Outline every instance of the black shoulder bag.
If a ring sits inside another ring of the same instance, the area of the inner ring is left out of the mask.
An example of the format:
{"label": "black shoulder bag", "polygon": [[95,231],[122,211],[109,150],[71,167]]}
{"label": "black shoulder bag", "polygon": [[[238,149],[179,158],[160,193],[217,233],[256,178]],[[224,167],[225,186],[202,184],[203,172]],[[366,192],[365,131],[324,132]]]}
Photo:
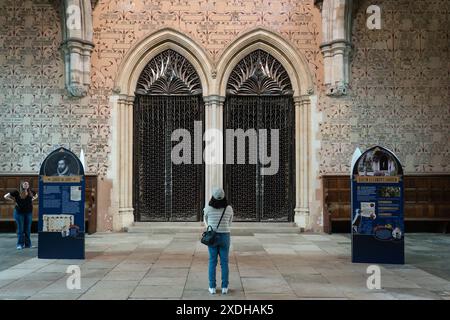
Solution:
{"label": "black shoulder bag", "polygon": [[[214,245],[214,244],[216,240],[216,231],[213,230],[212,226],[208,225],[207,230],[202,234],[201,243],[202,243],[208,246]],[[226,207],[225,207],[222,214],[220,219],[217,225],[216,230],[217,230],[219,226],[224,215],[225,211],[228,208]]]}

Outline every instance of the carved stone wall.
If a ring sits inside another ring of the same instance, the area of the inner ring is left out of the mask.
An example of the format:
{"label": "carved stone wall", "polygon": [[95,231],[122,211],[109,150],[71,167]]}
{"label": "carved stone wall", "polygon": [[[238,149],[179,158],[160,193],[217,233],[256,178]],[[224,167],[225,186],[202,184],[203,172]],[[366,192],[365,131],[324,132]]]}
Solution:
{"label": "carved stone wall", "polygon": [[[321,160],[320,173],[348,173],[352,153],[357,146],[364,148],[377,144],[385,146],[397,154],[404,165],[407,173],[437,173],[450,172],[450,28],[450,0],[416,1],[361,0],[357,2],[358,7],[353,24],[353,40],[354,50],[352,62],[350,96],[345,98],[320,97],[319,102],[319,111],[323,112],[318,139],[321,143],[320,156]],[[381,9],[381,30],[370,30],[366,27],[367,7],[373,4],[379,5]]]}
{"label": "carved stone wall", "polygon": [[[61,19],[56,0],[0,0],[0,173],[32,173],[38,170],[41,162],[51,150],[62,144],[78,154],[83,147],[86,157],[86,173],[99,174],[99,212],[98,222],[99,230],[112,229],[112,212],[117,200],[111,191],[116,178],[111,163],[114,146],[113,137],[113,104],[110,100],[120,64],[127,53],[137,42],[155,31],[169,27],[186,35],[201,46],[214,65],[229,45],[241,35],[258,27],[263,27],[279,35],[296,48],[307,60],[312,74],[317,95],[311,105],[311,164],[315,174],[311,176],[312,202],[316,201],[318,209],[314,214],[315,225],[320,227],[320,175],[328,173],[348,173],[351,154],[356,146],[364,148],[374,144],[380,144],[389,148],[397,154],[405,165],[406,172],[428,173],[450,172],[450,73],[449,37],[450,4],[448,0],[355,1],[357,10],[354,18],[352,40],[354,45],[348,97],[334,98],[326,95],[323,85],[323,65],[320,10],[314,6],[314,0],[231,0],[227,1],[205,0],[147,0],[137,1],[115,0],[98,0],[93,10],[94,48],[91,61],[91,84],[87,96],[82,98],[70,97],[64,87],[64,65],[60,46],[62,39]],[[366,7],[376,3],[382,7],[382,30],[368,30],[366,26]]]}
{"label": "carved stone wall", "polygon": [[0,88],[1,92],[0,137],[0,172],[35,172],[39,168],[41,160],[56,146],[62,144],[77,153],[83,148],[86,154],[87,172],[105,175],[108,167],[108,144],[110,115],[109,98],[120,61],[130,47],[140,38],[163,27],[172,27],[187,34],[195,41],[202,45],[214,61],[232,40],[243,32],[262,25],[279,33],[304,53],[315,75],[315,81],[320,83],[321,54],[319,48],[320,18],[312,0],[297,1],[293,0],[277,1],[237,0],[228,2],[204,0],[198,2],[165,0],[157,1],[136,1],[108,0],[98,1],[94,11],[94,37],[95,47],[92,60],[92,82],[88,96],[80,99],[70,97],[64,90],[64,65],[60,46],[62,39],[61,20],[57,5],[52,0],[0,0]]}
{"label": "carved stone wall", "polygon": [[107,98],[94,88],[90,92],[91,97],[80,99],[73,99],[67,95],[64,85],[64,67],[62,54],[59,48],[62,40],[60,15],[56,6],[49,1],[12,1],[0,1],[0,110],[0,172],[29,173],[38,171],[42,161],[49,152],[59,145],[65,146],[79,154],[82,146],[86,155],[87,172],[104,174],[107,168],[108,146],[108,110],[104,103]]}
{"label": "carved stone wall", "polygon": [[113,146],[113,104],[110,100],[120,63],[130,48],[142,38],[160,29],[170,27],[185,34],[203,47],[212,62],[216,63],[227,46],[240,35],[258,27],[263,27],[278,34],[290,43],[305,56],[312,71],[315,84],[320,86],[322,80],[320,42],[321,13],[314,5],[313,0],[288,0],[278,1],[256,0],[240,0],[224,1],[202,0],[197,2],[165,0],[158,1],[148,0],[141,1],[105,0],[96,2],[93,12],[94,42],[95,46],[91,61],[91,84],[87,95],[81,98],[71,97],[64,87],[64,63],[61,45],[63,38],[59,2],[52,0],[0,0],[0,89],[2,93],[0,97],[0,173],[29,173],[36,172],[45,156],[60,144],[78,153],[83,148],[86,156],[87,172],[99,175],[99,211],[98,224],[99,230],[112,229],[115,201],[111,189],[116,178],[111,163],[111,154]]}
{"label": "carved stone wall", "polygon": [[131,46],[140,39],[160,29],[170,27],[185,34],[197,43],[202,46],[213,62],[217,62],[222,52],[226,49],[228,45],[240,35],[252,29],[262,26],[279,34],[304,54],[314,75],[315,83],[321,83],[322,56],[319,46],[321,42],[320,35],[321,22],[319,9],[315,7],[313,0],[283,0],[279,1],[259,0],[234,0],[226,1],[204,0],[195,1],[183,0],[151,0],[133,1],[113,0],[109,1],[101,0],[96,6],[94,12],[94,41],[96,46],[93,56],[93,64],[97,72],[103,76],[106,86],[112,86],[113,77],[117,72],[118,65]]}

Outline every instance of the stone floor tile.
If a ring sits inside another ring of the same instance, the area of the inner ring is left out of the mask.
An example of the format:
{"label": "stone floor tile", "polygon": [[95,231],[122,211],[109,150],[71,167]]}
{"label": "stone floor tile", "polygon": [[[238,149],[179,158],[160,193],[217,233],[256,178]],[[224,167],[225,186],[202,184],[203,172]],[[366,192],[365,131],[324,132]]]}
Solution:
{"label": "stone floor tile", "polygon": [[0,296],[26,296],[28,297],[33,295],[50,285],[53,281],[37,280],[25,280],[21,279],[13,282],[1,288],[0,289]]}
{"label": "stone floor tile", "polygon": [[35,270],[31,269],[8,269],[10,270],[6,270],[0,271],[0,280],[19,279],[23,277],[28,274],[32,273]]}
{"label": "stone floor tile", "polygon": [[169,285],[161,286],[140,285],[135,288],[130,297],[133,298],[181,298],[183,293],[183,287],[179,286],[173,286]]}
{"label": "stone floor tile", "polygon": [[186,277],[189,272],[189,268],[171,268],[173,267],[166,268],[158,267],[154,265],[153,265],[146,276],[170,277],[178,277],[176,276],[182,277]]}
{"label": "stone floor tile", "polygon": [[156,286],[163,285],[177,286],[184,287],[186,283],[186,277],[153,277],[149,276],[151,277],[146,277],[141,280],[139,284],[140,285],[151,285]]}
{"label": "stone floor tile", "polygon": [[242,277],[242,283],[243,287],[246,294],[268,293],[281,294],[281,293],[286,294],[291,294],[293,293],[291,288],[286,281],[282,278],[258,278]]}
{"label": "stone floor tile", "polygon": [[323,283],[319,284],[315,283],[304,284],[298,283],[292,283],[290,285],[295,294],[299,297],[318,298],[345,298],[347,297],[344,292],[332,284],[327,284]]}
{"label": "stone floor tile", "polygon": [[23,280],[42,281],[55,281],[67,275],[67,274],[60,272],[33,272],[26,275],[22,278]]}
{"label": "stone floor tile", "polygon": [[[450,299],[450,272],[448,267],[450,256],[447,249],[450,242],[449,235],[423,234],[412,234],[407,237],[406,265],[380,265],[383,290],[371,290],[367,289],[367,268],[370,264],[351,264],[349,235],[303,234],[258,234],[254,236],[233,236],[229,262],[230,276],[230,294],[223,297],[219,294],[211,297],[207,291],[208,283],[208,256],[207,247],[198,242],[197,235],[185,234],[157,234],[97,233],[86,238],[86,260],[45,260],[36,258],[37,252],[28,251],[18,252],[6,249],[9,262],[5,264],[3,250],[0,262],[0,283],[0,299],[200,299],[377,299]],[[81,269],[81,290],[68,290],[66,284],[67,278],[66,267],[73,264],[79,265]],[[15,235],[4,238],[0,233],[0,248],[10,248],[8,242],[14,242]],[[221,269],[218,264],[216,275],[217,283],[220,290]]]}
{"label": "stone floor tile", "polygon": [[40,293],[59,294],[59,293],[63,294],[68,293],[80,293],[80,294],[85,292],[96,283],[101,279],[95,278],[81,278],[81,285],[80,289],[75,289],[69,290],[67,287],[67,276],[53,282],[48,286],[38,292]]}
{"label": "stone floor tile", "polygon": [[112,271],[105,275],[106,276],[102,279],[105,280],[128,280],[132,281],[135,280],[139,281],[146,275],[147,271],[137,271],[139,272],[133,271]]}
{"label": "stone floor tile", "polygon": [[74,300],[78,299],[81,295],[81,293],[37,293],[28,298],[28,300]]}
{"label": "stone floor tile", "polygon": [[401,288],[400,289],[396,288],[388,288],[387,291],[390,294],[395,298],[401,300],[441,300],[442,298],[438,295],[437,294],[425,289],[421,289]]}

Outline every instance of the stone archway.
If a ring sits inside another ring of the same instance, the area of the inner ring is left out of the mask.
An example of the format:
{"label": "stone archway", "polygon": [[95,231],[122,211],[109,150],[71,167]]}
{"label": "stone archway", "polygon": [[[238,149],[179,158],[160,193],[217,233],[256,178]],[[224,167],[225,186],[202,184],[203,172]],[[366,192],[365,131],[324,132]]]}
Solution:
{"label": "stone archway", "polygon": [[[155,56],[144,69],[137,83],[136,94],[133,111],[133,125],[134,129],[133,146],[134,165],[133,185],[135,217],[137,221],[199,221],[203,206],[203,188],[204,164],[198,159],[193,159],[197,153],[195,140],[202,132],[204,117],[204,107],[201,83],[195,70],[185,57],[173,50],[168,49]],[[177,130],[180,134],[181,141],[173,141],[173,133]],[[173,158],[173,153],[176,149],[180,151],[176,152],[178,159]],[[176,148],[176,144],[183,145],[182,149]]]}
{"label": "stone archway", "polygon": [[[228,78],[235,65],[245,56],[258,49],[267,52],[280,62],[286,70],[292,83],[295,117],[295,198],[294,221],[302,228],[309,228],[310,186],[310,156],[311,123],[310,114],[311,102],[310,95],[314,93],[312,77],[305,58],[300,54],[285,40],[277,34],[261,28],[257,28],[239,37],[229,45],[216,64],[212,63],[201,47],[184,35],[172,29],[164,29],[148,36],[137,43],[125,56],[119,68],[115,83],[115,96],[111,98],[113,111],[112,172],[114,184],[112,197],[118,201],[113,207],[113,230],[121,230],[129,226],[134,222],[133,207],[133,169],[132,165],[133,143],[133,118],[132,110],[137,82],[142,71],[151,59],[165,50],[172,49],[186,58],[195,69],[201,82],[205,107],[205,129],[215,129],[223,132],[223,106]],[[205,200],[209,200],[212,186],[223,186],[223,163],[205,165]],[[217,149],[219,153],[224,151],[221,144]]]}
{"label": "stone archway", "polygon": [[246,56],[234,67],[227,84],[227,92],[224,108],[224,129],[234,131],[233,138],[227,132],[225,145],[226,155],[226,161],[224,173],[226,194],[233,207],[235,221],[288,222],[293,220],[294,206],[293,192],[295,188],[294,151],[295,146],[293,112],[294,114],[293,92],[290,78],[283,66],[275,58],[265,51],[259,49]]}
{"label": "stone archway", "polygon": [[[311,102],[310,95],[314,93],[312,77],[307,61],[297,50],[279,35],[263,28],[257,28],[242,35],[230,44],[221,57],[217,65],[217,80],[214,88],[221,98],[217,105],[220,109],[216,112],[217,118],[215,122],[220,124],[220,130],[223,130],[223,105],[228,79],[235,66],[247,55],[256,50],[261,50],[268,53],[279,61],[289,75],[292,85],[295,114],[295,199],[294,220],[300,228],[309,229],[310,220],[310,182],[312,174],[310,169],[311,127]],[[217,180],[223,185],[222,167],[218,166],[216,170]]]}
{"label": "stone archway", "polygon": [[[147,64],[156,56],[166,50],[173,50],[188,60],[197,73],[201,84],[203,97],[209,94],[211,86],[210,76],[212,67],[208,57],[198,45],[186,36],[172,29],[164,29],[151,34],[140,41],[127,53],[119,67],[115,83],[115,94],[112,98],[113,117],[112,160],[112,169],[114,177],[113,196],[117,201],[113,213],[113,230],[123,230],[134,223],[133,194],[133,106],[138,80]],[[207,106],[207,98],[204,102]]]}

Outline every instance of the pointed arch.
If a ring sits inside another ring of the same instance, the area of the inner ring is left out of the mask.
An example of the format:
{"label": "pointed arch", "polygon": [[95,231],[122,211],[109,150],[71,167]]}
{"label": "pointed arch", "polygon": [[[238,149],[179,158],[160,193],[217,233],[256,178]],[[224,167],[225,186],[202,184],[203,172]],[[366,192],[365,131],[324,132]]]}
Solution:
{"label": "pointed arch", "polygon": [[203,96],[207,96],[211,90],[210,77],[212,66],[209,58],[199,45],[185,35],[175,30],[169,28],[165,28],[147,36],[132,47],[121,62],[115,84],[115,90],[118,94],[130,96],[134,96],[138,80],[143,70],[151,60],[159,54],[169,49],[171,49],[187,59],[194,68],[198,75],[201,83]]}
{"label": "pointed arch", "polygon": [[300,54],[285,40],[280,36],[273,32],[262,28],[257,28],[242,35],[232,42],[224,52],[221,57],[217,65],[217,76],[216,89],[221,96],[225,96],[228,80],[233,69],[244,57],[258,49],[268,53],[281,63],[286,70],[291,81],[294,96],[306,95],[312,93],[313,87],[312,75],[305,58]]}

